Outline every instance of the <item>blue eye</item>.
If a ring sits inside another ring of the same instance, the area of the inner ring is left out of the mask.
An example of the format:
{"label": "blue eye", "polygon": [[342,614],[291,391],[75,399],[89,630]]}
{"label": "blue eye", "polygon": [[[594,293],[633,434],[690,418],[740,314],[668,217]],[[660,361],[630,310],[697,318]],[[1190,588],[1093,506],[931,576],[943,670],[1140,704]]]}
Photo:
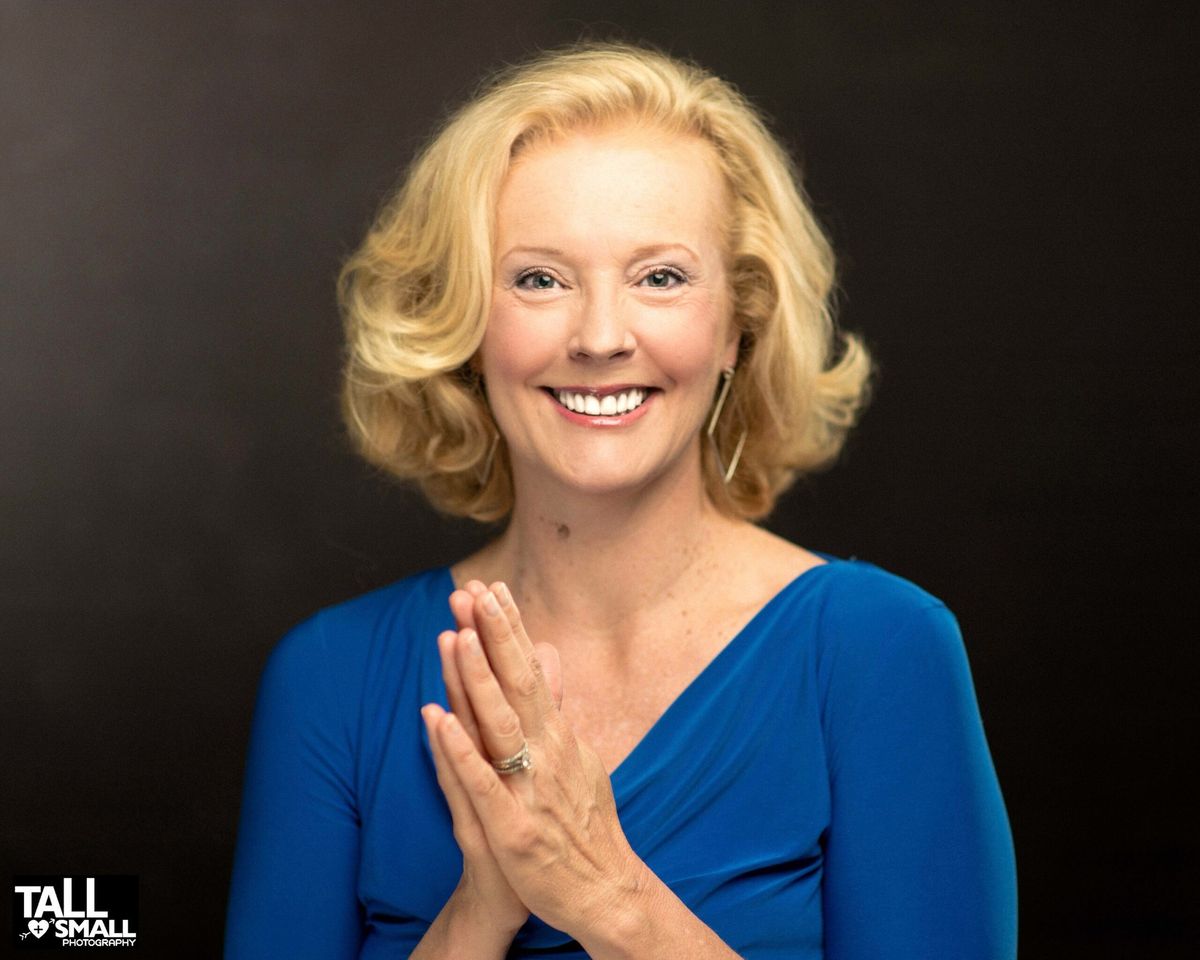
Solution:
{"label": "blue eye", "polygon": [[672,268],[660,268],[652,271],[644,276],[640,282],[653,289],[670,289],[675,286],[687,282],[687,278],[682,272]]}
{"label": "blue eye", "polygon": [[520,288],[530,290],[552,290],[558,282],[553,276],[542,270],[530,270],[517,278],[514,285]]}

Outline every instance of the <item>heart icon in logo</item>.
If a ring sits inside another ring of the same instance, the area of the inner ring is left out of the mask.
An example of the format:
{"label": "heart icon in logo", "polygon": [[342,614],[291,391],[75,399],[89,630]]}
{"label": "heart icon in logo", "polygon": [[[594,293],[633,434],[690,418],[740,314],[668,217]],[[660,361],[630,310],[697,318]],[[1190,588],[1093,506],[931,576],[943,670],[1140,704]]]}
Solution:
{"label": "heart icon in logo", "polygon": [[39,938],[47,931],[49,924],[47,920],[42,919],[30,920],[28,924],[29,929],[35,936]]}

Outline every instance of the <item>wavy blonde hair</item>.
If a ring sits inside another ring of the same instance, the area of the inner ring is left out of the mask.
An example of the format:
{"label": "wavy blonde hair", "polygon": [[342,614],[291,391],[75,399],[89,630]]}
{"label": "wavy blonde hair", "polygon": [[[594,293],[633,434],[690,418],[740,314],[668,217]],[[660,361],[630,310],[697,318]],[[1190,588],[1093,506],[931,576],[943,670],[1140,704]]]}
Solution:
{"label": "wavy blonde hair", "polygon": [[415,480],[436,508],[482,520],[496,520],[511,511],[514,495],[509,463],[472,362],[484,335],[493,273],[493,220],[500,186],[514,157],[529,143],[576,129],[633,121],[667,132],[703,137],[713,145],[732,198],[728,243],[734,321],[741,334],[737,372],[713,437],[727,460],[745,430],[744,453],[728,485],[707,442],[702,460],[706,487],[715,505],[730,515],[753,519],[764,516],[797,475],[830,464],[865,402],[872,364],[859,338],[836,333],[829,305],[835,270],[831,248],[805,200],[795,167],[756,109],[734,87],[697,66],[652,49],[621,43],[582,42],[546,53],[496,74],[446,122],[416,158],[403,184],[382,209],[363,242],[343,267],[337,287],[348,341],[342,407],[353,440],[365,458],[401,478]]}

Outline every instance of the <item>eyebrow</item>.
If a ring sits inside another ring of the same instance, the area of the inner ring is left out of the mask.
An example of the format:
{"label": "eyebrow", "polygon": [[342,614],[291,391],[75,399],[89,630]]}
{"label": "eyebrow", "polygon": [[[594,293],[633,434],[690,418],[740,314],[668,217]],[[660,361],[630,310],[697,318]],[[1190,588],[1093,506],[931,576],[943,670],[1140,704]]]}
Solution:
{"label": "eyebrow", "polygon": [[531,254],[555,257],[559,257],[563,256],[563,252],[556,248],[529,246],[516,246],[511,248],[502,255],[500,259],[506,258],[514,254]]}
{"label": "eyebrow", "polygon": [[694,259],[699,260],[698,256],[692,249],[685,245],[680,243],[668,243],[666,244],[653,244],[637,248],[633,252],[634,259],[637,259],[674,250],[680,250],[686,253]]}
{"label": "eyebrow", "polygon": [[[680,243],[666,243],[645,245],[637,248],[632,252],[632,259],[639,259],[675,250],[682,251],[687,254],[693,259],[699,261],[699,256],[689,247]],[[534,246],[514,246],[505,252],[500,259],[504,259],[515,254],[536,255],[555,257],[564,257],[565,253],[558,248]]]}

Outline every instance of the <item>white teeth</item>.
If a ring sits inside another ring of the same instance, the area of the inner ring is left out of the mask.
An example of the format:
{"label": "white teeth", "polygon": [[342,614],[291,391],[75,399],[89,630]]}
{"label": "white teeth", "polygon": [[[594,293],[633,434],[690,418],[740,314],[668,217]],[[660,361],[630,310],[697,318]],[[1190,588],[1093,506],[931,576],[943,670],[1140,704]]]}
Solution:
{"label": "white teeth", "polygon": [[647,394],[645,390],[634,388],[615,394],[609,394],[602,398],[591,394],[574,393],[567,391],[557,391],[555,395],[558,402],[571,411],[591,416],[613,416],[631,412],[643,403]]}

